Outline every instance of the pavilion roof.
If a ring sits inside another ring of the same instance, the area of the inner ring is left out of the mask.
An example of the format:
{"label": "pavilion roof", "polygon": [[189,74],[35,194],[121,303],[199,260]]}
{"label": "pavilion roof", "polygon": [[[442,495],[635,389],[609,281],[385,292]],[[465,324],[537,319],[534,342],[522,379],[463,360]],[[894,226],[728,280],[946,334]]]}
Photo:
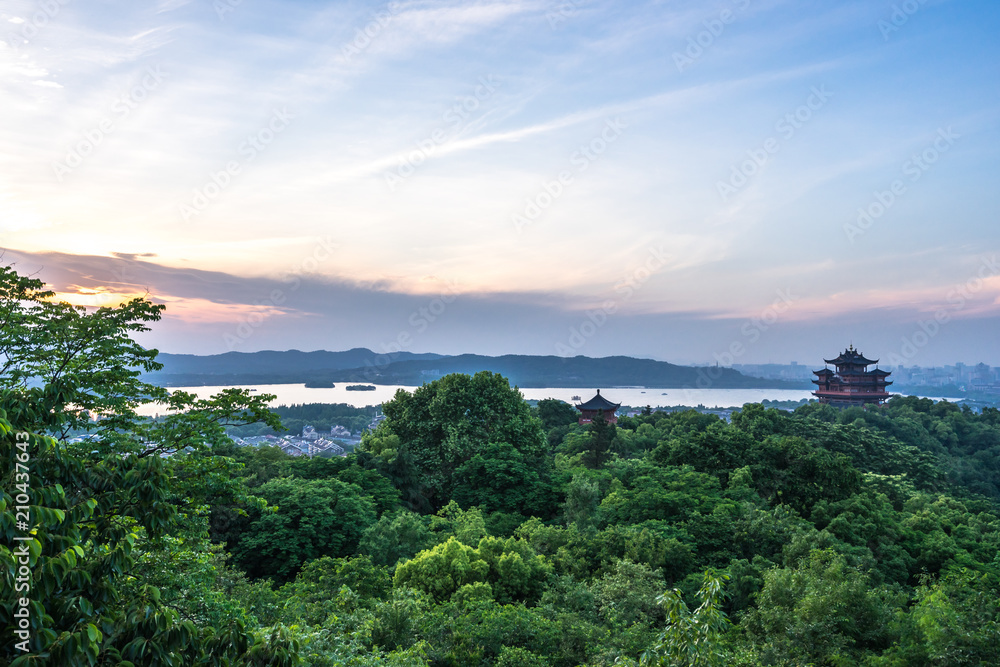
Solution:
{"label": "pavilion roof", "polygon": [[600,395],[600,391],[598,388],[596,396],[592,398],[584,403],[578,404],[575,407],[579,410],[603,410],[607,411],[616,410],[622,404],[618,403],[612,403]]}
{"label": "pavilion roof", "polygon": [[852,364],[868,365],[878,363],[878,359],[872,360],[866,358],[858,351],[854,349],[852,345],[834,359],[824,359],[825,363],[837,365]]}

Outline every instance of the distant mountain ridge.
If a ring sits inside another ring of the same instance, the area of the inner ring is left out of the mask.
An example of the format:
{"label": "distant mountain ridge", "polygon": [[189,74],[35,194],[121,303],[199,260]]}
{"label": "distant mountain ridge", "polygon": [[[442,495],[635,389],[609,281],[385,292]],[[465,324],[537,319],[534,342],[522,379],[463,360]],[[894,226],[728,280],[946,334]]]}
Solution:
{"label": "distant mountain ridge", "polygon": [[513,384],[522,387],[589,387],[639,386],[666,388],[804,388],[805,383],[749,377],[729,368],[680,366],[666,362],[622,356],[598,358],[521,355],[486,356],[473,354],[447,355],[401,352],[386,356],[363,347],[340,352],[321,351],[305,352],[294,350],[287,351],[235,352],[204,356],[161,353],[157,358],[164,366],[163,370],[143,375],[145,381],[162,386],[186,386],[284,384],[327,382],[361,382],[415,386],[451,373],[473,373],[484,370],[501,373]]}
{"label": "distant mountain ridge", "polygon": [[[375,352],[366,348],[354,348],[346,351],[336,352],[322,350],[309,352],[294,350],[283,351],[235,352],[203,356],[199,355],[160,353],[156,359],[165,365],[164,373],[223,374],[242,373],[252,365],[253,372],[264,373],[280,373],[319,370],[338,370],[362,367],[376,356]],[[417,354],[406,352],[399,352],[393,356],[399,360],[435,359],[443,356],[431,353]]]}

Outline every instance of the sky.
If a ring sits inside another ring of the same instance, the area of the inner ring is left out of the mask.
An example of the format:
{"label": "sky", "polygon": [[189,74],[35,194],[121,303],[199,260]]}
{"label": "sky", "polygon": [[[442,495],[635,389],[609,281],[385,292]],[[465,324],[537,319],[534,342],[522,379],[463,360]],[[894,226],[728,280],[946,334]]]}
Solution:
{"label": "sky", "polygon": [[211,354],[229,351],[342,349],[483,354],[631,355],[681,363],[803,363],[817,366],[851,344],[887,365],[1000,364],[1000,39],[1000,4],[987,0],[610,2],[579,0],[523,2],[276,2],[265,0],[105,2],[7,0],[0,3],[0,240],[4,261],[47,282],[67,302],[97,308],[142,295],[167,306],[163,319],[140,342],[165,352]]}

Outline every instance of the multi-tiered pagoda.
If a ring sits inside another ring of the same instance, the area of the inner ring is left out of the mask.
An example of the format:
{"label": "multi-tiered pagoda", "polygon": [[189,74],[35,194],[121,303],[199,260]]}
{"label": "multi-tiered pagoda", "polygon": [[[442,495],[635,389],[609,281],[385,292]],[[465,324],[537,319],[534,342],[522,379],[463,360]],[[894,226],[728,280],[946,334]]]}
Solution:
{"label": "multi-tiered pagoda", "polygon": [[581,413],[578,423],[582,425],[591,423],[602,411],[605,422],[611,424],[617,423],[617,418],[616,411],[620,407],[620,403],[612,403],[600,395],[600,391],[598,388],[596,396],[584,403],[578,404],[575,406]]}
{"label": "multi-tiered pagoda", "polygon": [[827,368],[813,373],[818,377],[811,382],[818,385],[817,391],[813,392],[819,402],[841,407],[862,406],[869,404],[880,405],[891,396],[886,389],[892,382],[886,379],[890,372],[878,369],[868,370],[868,366],[878,363],[878,360],[867,359],[851,346],[833,360],[824,360],[826,364],[833,364],[836,368],[835,372]]}

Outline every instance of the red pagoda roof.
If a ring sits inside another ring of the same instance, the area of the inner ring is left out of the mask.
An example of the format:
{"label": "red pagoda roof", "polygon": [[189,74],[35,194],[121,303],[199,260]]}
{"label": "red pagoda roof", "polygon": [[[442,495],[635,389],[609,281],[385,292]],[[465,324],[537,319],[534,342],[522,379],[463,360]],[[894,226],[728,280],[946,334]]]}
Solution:
{"label": "red pagoda roof", "polygon": [[574,406],[579,410],[602,410],[606,411],[616,410],[620,407],[621,403],[612,403],[600,395],[600,391],[598,388],[596,396],[584,403]]}
{"label": "red pagoda roof", "polygon": [[824,359],[825,363],[829,364],[840,365],[850,364],[867,365],[878,363],[878,359],[872,360],[866,358],[851,346],[842,353],[836,358],[831,360]]}

